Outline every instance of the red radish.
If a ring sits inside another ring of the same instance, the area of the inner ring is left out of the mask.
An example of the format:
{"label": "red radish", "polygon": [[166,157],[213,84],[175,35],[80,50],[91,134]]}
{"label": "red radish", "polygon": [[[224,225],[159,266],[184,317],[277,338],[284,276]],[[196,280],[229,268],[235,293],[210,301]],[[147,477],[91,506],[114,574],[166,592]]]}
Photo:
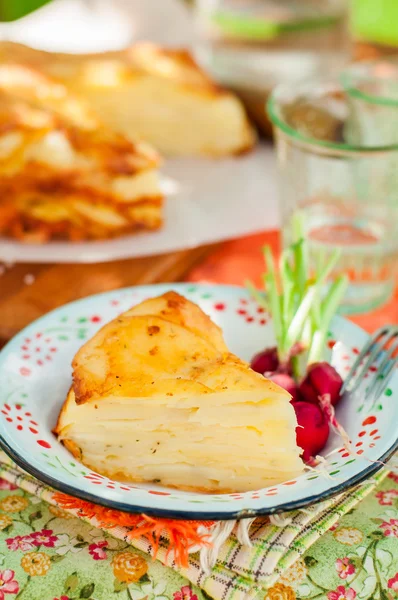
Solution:
{"label": "red radish", "polygon": [[291,394],[292,398],[292,402],[299,401],[299,392],[298,387],[292,377],[286,374],[282,373],[274,373],[268,376],[269,379],[284,389]]}
{"label": "red radish", "polygon": [[342,379],[333,366],[326,362],[319,362],[309,366],[307,373],[304,379],[300,384],[299,389],[302,399],[307,402],[311,402],[317,404],[320,396],[329,395],[332,405],[336,405],[340,399],[340,391],[343,384]]}
{"label": "red radish", "polygon": [[264,350],[256,354],[252,359],[250,365],[253,370],[261,374],[269,372],[273,372],[277,370],[279,366],[279,361],[276,347],[272,347]]}
{"label": "red radish", "polygon": [[307,402],[300,401],[292,403],[296,413],[297,422],[299,426],[296,429],[296,435],[297,445],[303,449],[302,459],[306,462],[317,455],[323,449],[327,442],[329,434],[329,425],[322,410],[318,405]]}

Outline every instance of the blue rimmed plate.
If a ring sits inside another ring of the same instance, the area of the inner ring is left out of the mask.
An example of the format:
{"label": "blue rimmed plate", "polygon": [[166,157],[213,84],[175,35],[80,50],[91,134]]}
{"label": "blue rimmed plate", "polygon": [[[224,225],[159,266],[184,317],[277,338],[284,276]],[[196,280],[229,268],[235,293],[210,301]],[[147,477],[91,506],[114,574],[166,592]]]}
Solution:
{"label": "blue rimmed plate", "polygon": [[[104,324],[133,305],[147,298],[174,289],[198,304],[223,330],[226,342],[232,352],[247,360],[255,353],[273,342],[272,324],[268,315],[251,299],[246,290],[238,287],[179,284],[169,284],[128,288],[90,297],[61,307],[33,323],[15,337],[0,353],[0,445],[20,467],[57,490],[103,505],[130,512],[142,512],[151,515],[190,519],[228,519],[280,512],[308,505],[348,489],[381,468],[385,461],[398,447],[397,431],[398,415],[398,372],[372,407],[364,405],[362,393],[343,399],[336,414],[352,440],[356,455],[348,455],[338,436],[332,435],[323,453],[326,458],[325,472],[307,472],[296,479],[272,487],[239,494],[199,494],[140,484],[128,485],[111,480],[91,471],[76,461],[51,433],[71,382],[71,361],[78,348]],[[350,322],[336,317],[329,333],[328,344],[334,364],[344,378],[368,334]],[[377,370],[369,370],[368,378],[377,377]]]}

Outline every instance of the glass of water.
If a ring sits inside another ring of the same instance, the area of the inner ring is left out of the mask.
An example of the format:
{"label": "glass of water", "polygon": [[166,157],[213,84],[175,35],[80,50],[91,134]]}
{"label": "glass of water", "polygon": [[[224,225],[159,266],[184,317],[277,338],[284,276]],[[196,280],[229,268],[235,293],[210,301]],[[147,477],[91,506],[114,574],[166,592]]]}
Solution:
{"label": "glass of water", "polygon": [[282,85],[275,89],[268,102],[268,113],[274,129],[280,178],[280,203],[284,246],[293,241],[294,223],[298,215],[304,225],[310,248],[310,254],[314,268],[319,258],[328,256],[338,247],[342,253],[333,275],[347,273],[350,283],[342,308],[345,313],[357,313],[371,310],[387,301],[393,292],[398,259],[398,142],[372,145],[354,141],[352,131],[352,103],[338,78],[334,80],[320,80],[292,85]]}

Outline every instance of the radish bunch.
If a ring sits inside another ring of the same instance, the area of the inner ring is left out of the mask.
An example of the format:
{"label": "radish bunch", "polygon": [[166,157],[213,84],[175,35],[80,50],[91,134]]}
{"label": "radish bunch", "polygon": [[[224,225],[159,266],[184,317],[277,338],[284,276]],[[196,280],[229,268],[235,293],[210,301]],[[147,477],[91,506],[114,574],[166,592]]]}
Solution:
{"label": "radish bunch", "polygon": [[324,360],[327,335],[331,321],[345,293],[348,281],[345,275],[330,279],[340,254],[337,250],[328,256],[319,253],[310,269],[307,244],[302,220],[298,214],[293,220],[293,233],[296,241],[282,253],[278,261],[274,259],[270,247],[265,247],[264,253],[267,270],[264,276],[265,293],[260,292],[248,281],[248,287],[254,299],[271,314],[275,333],[276,346],[255,354],[251,362],[252,369],[266,376],[285,389],[291,394],[298,422],[297,432],[297,443],[303,450],[303,460],[308,461],[322,450],[327,441],[329,433],[329,419],[323,406],[335,407],[340,398],[342,379],[333,367]]}
{"label": "radish bunch", "polygon": [[277,353],[276,348],[269,348],[255,355],[252,360],[251,366],[254,371],[261,372],[260,368],[272,366],[272,369],[262,371],[262,374],[286,390],[292,397],[291,402],[295,410],[298,425],[296,429],[297,445],[303,449],[302,457],[305,462],[310,462],[312,458],[319,454],[326,444],[329,436],[329,423],[319,399],[328,395],[331,405],[336,406],[340,399],[340,391],[343,383],[342,379],[333,366],[326,362],[313,363],[308,368],[304,377],[298,384],[290,374],[278,371],[279,364],[275,357]]}

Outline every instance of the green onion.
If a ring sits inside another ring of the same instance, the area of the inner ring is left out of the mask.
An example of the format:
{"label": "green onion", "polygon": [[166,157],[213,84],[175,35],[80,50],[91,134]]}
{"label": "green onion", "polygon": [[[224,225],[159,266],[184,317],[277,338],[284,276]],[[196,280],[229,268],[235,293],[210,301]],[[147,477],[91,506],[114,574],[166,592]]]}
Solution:
{"label": "green onion", "polygon": [[[324,252],[318,253],[315,259],[315,271],[313,277],[310,276],[308,243],[305,238],[302,218],[297,215],[293,222],[295,242],[281,253],[277,271],[276,263],[270,247],[264,247],[264,258],[267,270],[263,278],[266,293],[260,292],[250,281],[246,284],[253,298],[272,315],[279,359],[283,365],[290,361],[296,378],[303,374],[309,364],[321,360],[325,348],[330,322],[335,314],[346,290],[348,281],[346,276],[342,275],[329,285],[326,295],[324,288],[334,269],[340,256],[337,249],[327,258]],[[299,356],[296,355],[298,346],[301,350]]]}

